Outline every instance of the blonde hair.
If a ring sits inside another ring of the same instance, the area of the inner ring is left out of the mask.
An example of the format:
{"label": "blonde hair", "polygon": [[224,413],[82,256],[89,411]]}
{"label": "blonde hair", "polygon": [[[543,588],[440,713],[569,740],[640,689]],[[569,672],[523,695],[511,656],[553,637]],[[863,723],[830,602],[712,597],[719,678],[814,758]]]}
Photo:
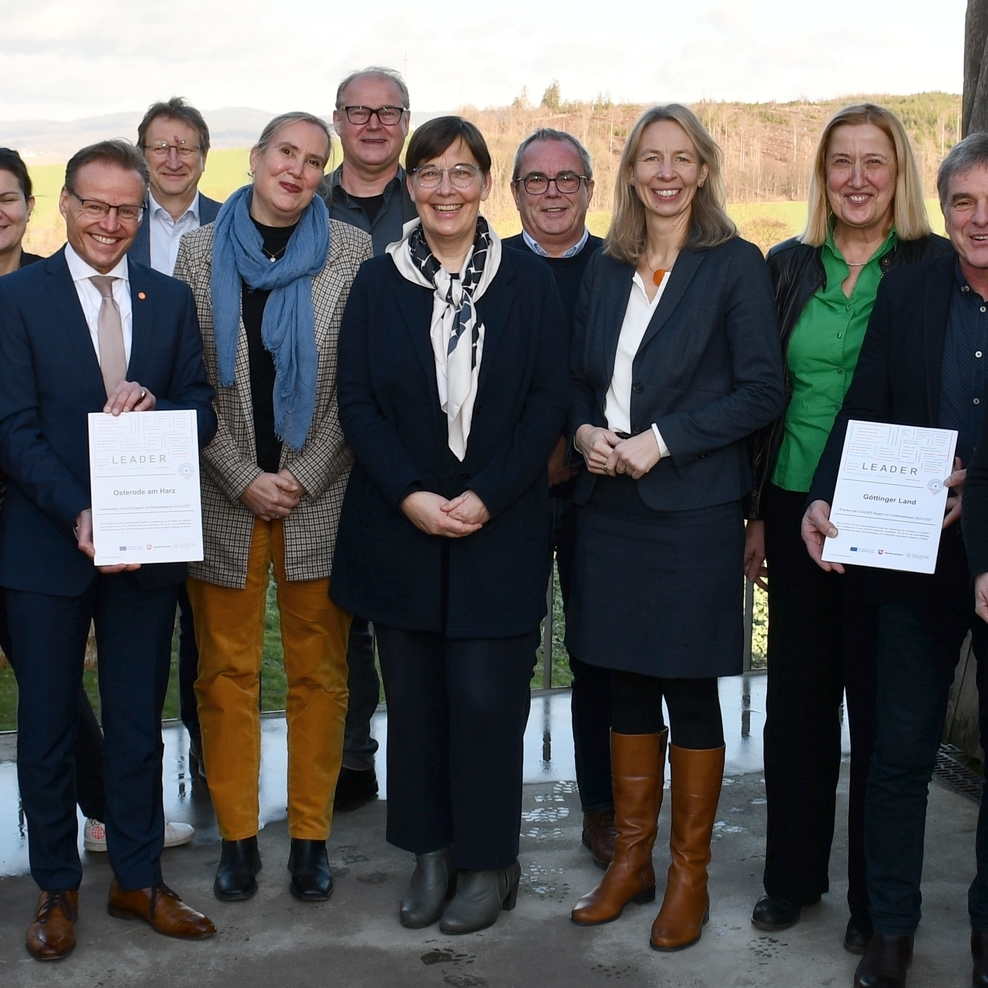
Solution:
{"label": "blonde hair", "polygon": [[930,234],[931,230],[922,193],[922,184],[916,159],[902,123],[894,113],[876,104],[863,103],[850,105],[837,112],[825,125],[816,150],[808,197],[808,215],[806,227],[800,237],[802,243],[813,246],[821,246],[826,240],[832,213],[827,195],[826,162],[830,141],[837,127],[870,124],[879,128],[889,138],[895,153],[897,173],[893,201],[893,223],[900,240],[916,240]]}
{"label": "blonde hair", "polygon": [[645,112],[634,125],[623,149],[616,179],[612,218],[604,247],[604,252],[622,262],[637,265],[645,252],[647,240],[645,208],[630,182],[640,149],[644,130],[653,123],[669,119],[683,129],[697,150],[700,165],[707,165],[708,173],[704,184],[697,189],[691,205],[690,229],[684,246],[692,248],[710,248],[737,236],[737,228],[725,211],[726,190],[722,174],[722,155],[719,147],[692,110],[676,103],[654,107]]}

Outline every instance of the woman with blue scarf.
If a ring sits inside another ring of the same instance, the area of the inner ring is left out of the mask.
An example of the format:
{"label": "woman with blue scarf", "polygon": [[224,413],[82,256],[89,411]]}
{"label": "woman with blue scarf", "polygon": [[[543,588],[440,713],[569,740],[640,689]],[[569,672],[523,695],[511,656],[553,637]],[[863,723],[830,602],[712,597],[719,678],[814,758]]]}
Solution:
{"label": "woman with blue scarf", "polygon": [[347,699],[346,645],[351,616],[328,597],[334,542],[351,459],[336,413],[336,343],[343,309],[359,265],[372,254],[368,235],[330,219],[323,201],[316,195],[330,151],[330,134],[324,121],[305,113],[288,113],[271,120],[250,153],[252,184],[237,190],[225,203],[215,222],[183,237],[174,274],[192,287],[202,331],[205,363],[216,394],[217,438],[202,454],[204,561],[190,564],[189,594],[193,605],[200,659],[196,689],[202,727],[203,753],[223,847],[213,890],[220,900],[243,900],[257,891],[260,744],[259,685],[269,571],[275,576],[287,681],[289,870],[291,894],[303,901],[326,900],[333,890],[326,849],[341,758]]}
{"label": "woman with blue scarf", "polygon": [[334,566],[333,597],[339,605],[373,620],[388,704],[388,841],[415,855],[415,870],[398,912],[403,926],[422,929],[441,919],[441,932],[460,935],[487,927],[516,902],[524,737],[540,618],[544,617],[551,519],[547,463],[563,424],[568,394],[567,327],[550,268],[533,256],[505,250],[478,209],[491,190],[491,156],[477,127],[458,117],[439,117],[416,128],[406,154],[407,181],[419,218],[406,224],[403,237],[361,269],[348,302],[340,339],[340,419],[356,460],[346,493]]}

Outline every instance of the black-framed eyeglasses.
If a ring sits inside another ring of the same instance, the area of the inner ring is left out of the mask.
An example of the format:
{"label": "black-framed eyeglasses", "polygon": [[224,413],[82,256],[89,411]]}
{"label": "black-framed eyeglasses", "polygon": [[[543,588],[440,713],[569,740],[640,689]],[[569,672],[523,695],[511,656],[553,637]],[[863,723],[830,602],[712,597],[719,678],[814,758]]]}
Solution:
{"label": "black-framed eyeglasses", "polygon": [[388,126],[397,124],[407,110],[403,107],[386,105],[381,107],[373,108],[362,105],[354,105],[341,107],[350,123],[357,125],[363,125],[368,123],[372,115],[377,115],[380,124]]}
{"label": "black-framed eyeglasses", "polygon": [[144,212],[144,206],[126,204],[114,205],[95,199],[82,198],[72,187],[65,186],[66,191],[79,201],[85,215],[96,220],[105,218],[111,210],[116,210],[118,220],[127,223],[140,223]]}
{"label": "black-framed eyeglasses", "polygon": [[481,170],[480,166],[464,163],[460,163],[447,168],[439,168],[433,165],[425,165],[412,169],[410,173],[418,184],[425,189],[433,189],[441,186],[443,174],[448,174],[450,181],[453,186],[461,189],[468,188],[473,184],[476,176]]}
{"label": "black-framed eyeglasses", "polygon": [[566,171],[551,177],[535,172],[514,180],[514,184],[521,184],[527,193],[534,195],[543,195],[548,191],[550,183],[555,184],[558,193],[567,194],[573,194],[579,190],[582,182],[589,181],[588,176]]}
{"label": "black-framed eyeglasses", "polygon": [[175,150],[182,160],[190,160],[202,151],[202,145],[189,145],[182,141],[172,145],[166,141],[159,141],[142,146],[145,154],[151,154],[160,159],[166,158],[171,150]]}

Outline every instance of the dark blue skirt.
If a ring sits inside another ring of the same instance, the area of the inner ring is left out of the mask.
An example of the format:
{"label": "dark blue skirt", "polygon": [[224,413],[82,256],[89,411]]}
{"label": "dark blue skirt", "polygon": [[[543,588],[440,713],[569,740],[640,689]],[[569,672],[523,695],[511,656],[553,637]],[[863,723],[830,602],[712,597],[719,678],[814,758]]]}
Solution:
{"label": "dark blue skirt", "polygon": [[744,525],[740,501],[683,511],[656,511],[643,504],[634,479],[598,477],[589,502],[578,508],[573,584],[568,608],[565,643],[569,653],[585,663],[663,678],[706,678],[740,674],[742,670]]}

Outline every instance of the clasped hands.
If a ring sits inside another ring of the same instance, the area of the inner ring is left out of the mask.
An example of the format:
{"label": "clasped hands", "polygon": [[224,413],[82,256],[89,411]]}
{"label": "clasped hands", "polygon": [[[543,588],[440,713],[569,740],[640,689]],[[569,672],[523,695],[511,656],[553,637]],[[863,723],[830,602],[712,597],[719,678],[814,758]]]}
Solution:
{"label": "clasped hands", "polygon": [[[156,405],[156,398],[152,393],[137,382],[122,381],[114,389],[108,397],[102,411],[116,416],[131,411],[153,411]],[[93,541],[92,509],[84,509],[77,517],[74,529],[78,548],[91,559],[95,558],[95,547]],[[140,563],[99,566],[100,573],[112,573],[136,570],[140,568]]]}
{"label": "clasped hands", "polygon": [[576,448],[583,456],[589,471],[596,474],[613,476],[624,474],[636,480],[648,473],[661,459],[661,454],[652,428],[623,441],[614,431],[584,423],[577,431],[575,437]]}
{"label": "clasped hands", "polygon": [[430,491],[418,491],[408,495],[401,503],[401,510],[416,527],[427,534],[459,539],[477,531],[492,517],[481,499],[473,490],[468,490],[451,500]]}

